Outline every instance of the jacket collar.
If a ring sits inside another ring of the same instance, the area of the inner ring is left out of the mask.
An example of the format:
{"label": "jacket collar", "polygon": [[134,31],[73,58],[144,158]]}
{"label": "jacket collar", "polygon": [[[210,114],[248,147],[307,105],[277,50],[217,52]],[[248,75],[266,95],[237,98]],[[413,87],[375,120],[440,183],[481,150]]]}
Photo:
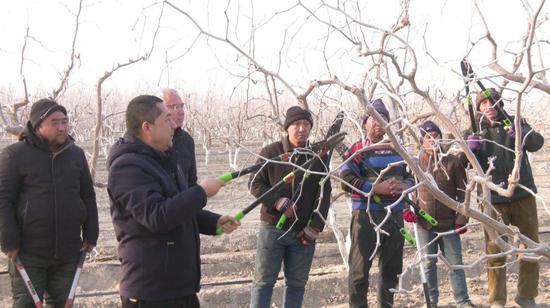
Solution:
{"label": "jacket collar", "polygon": [[[480,112],[479,111],[476,115],[476,122],[478,126],[480,121],[481,121],[481,129],[493,128],[496,127],[503,126],[502,122],[500,118],[495,120],[494,122],[489,119]],[[514,119],[513,116],[511,116],[510,119],[513,123]]]}
{"label": "jacket collar", "polygon": [[[286,154],[286,152],[290,152],[294,150],[294,148],[291,144],[289,140],[288,135],[281,137],[281,141],[283,148],[283,150]],[[310,144],[308,139],[305,144],[304,148],[309,148]]]}

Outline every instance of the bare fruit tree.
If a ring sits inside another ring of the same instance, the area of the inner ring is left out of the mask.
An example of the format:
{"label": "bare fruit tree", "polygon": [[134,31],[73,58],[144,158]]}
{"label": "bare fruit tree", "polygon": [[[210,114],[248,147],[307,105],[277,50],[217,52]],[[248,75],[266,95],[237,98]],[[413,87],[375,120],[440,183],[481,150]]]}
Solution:
{"label": "bare fruit tree", "polygon": [[[32,41],[43,47],[43,45],[41,41],[30,34],[31,29],[27,26],[21,50],[20,65],[19,72],[22,84],[23,94],[24,92],[23,98],[19,101],[6,108],[2,108],[2,102],[0,102],[0,124],[9,134],[18,135],[24,130],[24,123],[22,123],[22,115],[21,111],[30,103],[30,98],[32,95],[29,91],[24,66],[25,62],[30,60],[26,58],[27,44]],[[77,12],[73,14],[75,18],[75,22],[69,59],[70,63],[62,75],[59,86],[52,91],[51,98],[55,100],[67,89],[69,77],[74,68],[75,62],[79,57],[76,51],[76,43],[78,36],[80,24],[80,19],[82,11],[82,0],[80,0],[77,8]]]}
{"label": "bare fruit tree", "polygon": [[[186,127],[204,151],[204,164],[208,164],[211,152],[223,145],[230,168],[239,170],[243,151],[256,154],[249,144],[264,146],[285,136],[284,119],[288,107],[298,105],[312,112],[315,122],[310,139],[317,141],[324,137],[336,114],[343,113],[345,117],[341,130],[347,133],[340,149],[344,152],[352,143],[366,139],[363,123],[364,115],[373,117],[384,126],[385,138],[403,159],[383,170],[373,182],[377,184],[392,167],[407,165],[417,182],[404,192],[394,204],[388,206],[385,219],[375,227],[379,239],[394,207],[420,187],[426,188],[436,199],[452,210],[471,218],[468,226],[481,223],[491,240],[503,252],[493,255],[480,252],[474,262],[460,266],[451,265],[442,254],[424,255],[422,247],[416,247],[414,260],[405,265],[396,292],[410,293],[418,291],[405,282],[416,279],[417,269],[427,259],[438,258],[451,269],[473,267],[498,257],[507,257],[506,266],[518,261],[550,262],[549,244],[535,242],[502,220],[491,199],[492,193],[509,198],[518,187],[535,197],[544,210],[540,216],[550,222],[550,211],[541,192],[535,192],[519,184],[523,150],[522,137],[532,132],[521,132],[521,120],[526,118],[535,122],[538,131],[549,132],[550,124],[543,116],[549,102],[550,86],[547,75],[550,50],[550,12],[544,0],[528,1],[516,0],[515,21],[526,18],[521,34],[501,34],[494,21],[504,22],[493,11],[492,3],[480,0],[460,1],[460,6],[466,7],[457,18],[464,22],[445,29],[447,20],[435,22],[435,16],[424,16],[422,1],[389,1],[383,7],[375,1],[299,0],[261,2],[233,0],[199,3],[164,0],[147,2],[141,13],[145,25],[141,38],[133,38],[140,45],[129,54],[112,59],[96,73],[89,93],[72,87],[81,60],[83,30],[86,23],[82,17],[87,7],[79,0],[77,9],[67,9],[71,15],[71,40],[66,55],[68,60],[58,72],[54,85],[43,92],[67,106],[77,140],[91,146],[90,169],[96,186],[105,187],[97,178],[101,159],[107,157],[110,147],[125,130],[123,115],[127,96],[141,93],[119,94],[113,76],[154,62],[161,74],[157,88],[164,75],[168,88],[182,82],[172,68],[181,60],[194,60],[192,51],[202,46],[213,54],[212,62],[219,64],[227,77],[223,86],[230,84],[229,93],[185,91]],[[485,171],[464,137],[471,133],[467,98],[481,92],[479,83],[496,88],[514,115],[514,164],[506,184],[493,182],[494,159],[489,161],[490,169]],[[459,203],[440,190],[434,178],[419,166],[421,147],[419,123],[430,119],[440,124],[447,134],[437,145],[439,159],[450,154],[462,157],[468,164],[465,200]],[[47,49],[30,26],[21,31],[23,39],[16,49],[19,68],[17,86],[23,93],[21,97],[0,99],[0,129],[17,136],[23,129],[31,101],[43,94],[29,86],[32,82],[28,67],[34,60],[29,55],[33,48]],[[320,174],[331,180],[333,187],[332,202],[350,197],[336,187],[348,187],[369,200],[374,198],[374,191],[359,191],[340,176],[341,167],[355,157],[335,154],[330,165]],[[335,206],[324,219],[333,228],[343,262],[347,267],[346,230],[336,224]],[[387,121],[368,102],[381,97],[390,109],[391,120]],[[174,56],[168,51],[189,35],[191,42]],[[477,74],[463,76],[459,65],[464,59]],[[448,45],[450,40],[461,41],[463,46],[452,50]],[[66,98],[72,91],[79,92],[73,104]],[[437,5],[443,8],[459,4],[445,2]],[[434,36],[434,30],[439,27],[445,36]],[[143,92],[155,92],[150,84],[147,89],[134,89]],[[246,192],[240,190],[238,198],[245,199]],[[163,31],[178,34],[166,38]],[[200,50],[200,58],[208,58],[207,54]],[[439,233],[438,238],[457,230]],[[296,170],[311,172],[295,165]]]}
{"label": "bare fruit tree", "polygon": [[[421,85],[419,74],[425,74],[418,58],[418,47],[413,46],[410,36],[414,22],[410,17],[410,1],[402,1],[399,14],[395,15],[395,23],[388,29],[363,19],[364,12],[373,7],[364,7],[354,1],[297,1],[261,19],[255,19],[254,10],[242,11],[238,1],[227,1],[226,7],[213,18],[223,18],[225,26],[211,30],[189,11],[169,1],[164,2],[194,26],[198,37],[202,36],[210,42],[233,49],[241,67],[232,71],[235,76],[243,76],[247,85],[254,84],[253,89],[246,87],[247,97],[263,97],[265,111],[270,110],[264,117],[279,125],[285,103],[292,102],[313,110],[343,110],[350,122],[347,133],[354,138],[364,138],[358,113],[364,111],[382,123],[388,139],[417,178],[417,184],[405,192],[402,198],[420,186],[426,187],[437,199],[448,207],[483,224],[490,237],[504,252],[498,255],[480,255],[477,261],[464,267],[468,268],[487,259],[507,255],[514,262],[520,259],[535,262],[550,262],[550,249],[548,245],[535,242],[501,221],[489,198],[492,191],[504,196],[510,196],[518,184],[522,149],[520,129],[516,130],[515,162],[506,187],[491,181],[490,170],[485,172],[464,140],[464,130],[468,128],[467,112],[462,104],[464,85],[451,95]],[[473,88],[478,80],[490,81],[500,80],[500,88],[517,94],[513,100],[515,113],[515,127],[520,127],[522,103],[537,91],[550,94],[542,53],[548,54],[540,35],[548,30],[548,16],[539,17],[546,1],[536,2],[536,8],[524,3],[525,13],[528,18],[526,30],[508,69],[500,58],[508,50],[502,51],[490,31],[478,3],[474,1],[475,11],[487,30],[483,37],[469,41],[469,46],[456,62],[456,68],[447,68],[425,47],[425,55],[439,67],[460,76],[457,69],[460,59],[469,57],[473,49],[486,39],[490,44],[491,60],[474,64],[476,70],[487,66],[498,74],[465,79],[466,84]],[[450,133],[441,146],[466,157],[471,167],[468,177],[466,201],[458,202],[450,198],[438,188],[433,178],[418,166],[418,153],[420,146],[418,122],[427,119],[434,119]],[[314,28],[319,40],[320,50],[326,69],[313,82],[306,80],[290,82],[280,63],[297,63],[287,57],[298,47],[291,44],[306,26]],[[281,49],[259,55],[257,43],[260,30],[284,16],[291,21],[303,20],[297,27],[290,22],[277,25],[282,38]],[[394,120],[387,122],[367,103],[375,97],[383,97],[390,104]],[[357,64],[352,73],[344,71],[345,79],[334,74],[339,61],[352,61]],[[334,183],[349,185],[338,177],[338,164],[325,174],[331,177]],[[424,259],[444,256],[423,256],[419,249],[417,261],[406,268],[403,276]],[[271,61],[274,67],[261,63],[270,56],[279,60]],[[357,191],[368,198],[374,193]],[[514,238],[514,242],[506,242],[503,237]],[[400,285],[397,291],[410,292]],[[246,103],[252,106],[253,99],[247,99]],[[541,196],[529,191],[541,201]],[[249,29],[243,33],[236,29]],[[333,47],[337,43],[344,47]]]}

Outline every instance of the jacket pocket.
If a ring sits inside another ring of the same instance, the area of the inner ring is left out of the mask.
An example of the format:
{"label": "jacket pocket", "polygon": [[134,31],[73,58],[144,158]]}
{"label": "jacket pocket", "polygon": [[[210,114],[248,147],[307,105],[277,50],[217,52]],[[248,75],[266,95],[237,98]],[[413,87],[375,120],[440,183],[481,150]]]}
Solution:
{"label": "jacket pocket", "polygon": [[176,258],[174,257],[175,252],[175,242],[173,241],[166,241],[165,245],[165,251],[164,270],[165,274],[169,274],[172,269],[172,259]]}
{"label": "jacket pocket", "polygon": [[47,203],[41,201],[40,199],[35,198],[33,199],[27,199],[21,203],[17,210],[19,224],[21,231],[25,238],[32,241],[43,241],[43,239],[49,237],[50,235],[53,218],[52,211],[47,207]]}
{"label": "jacket pocket", "polygon": [[192,246],[195,243],[185,242],[178,238],[165,238],[162,243],[164,246],[164,258],[162,266],[163,266],[156,275],[162,276],[165,281],[171,281],[170,287],[175,288],[187,288],[191,287],[195,288],[195,284],[198,284],[198,276],[200,265],[196,251]]}

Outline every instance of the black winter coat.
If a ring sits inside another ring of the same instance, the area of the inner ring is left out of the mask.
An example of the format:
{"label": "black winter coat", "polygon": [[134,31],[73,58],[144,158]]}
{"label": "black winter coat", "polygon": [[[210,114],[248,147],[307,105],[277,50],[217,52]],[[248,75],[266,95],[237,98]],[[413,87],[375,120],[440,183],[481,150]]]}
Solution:
{"label": "black winter coat", "polygon": [[188,187],[192,187],[197,185],[197,173],[195,153],[195,145],[194,141],[192,137],[189,133],[184,130],[180,128],[176,128],[174,132],[173,141],[173,148],[177,151],[178,163],[183,171],[187,178]]}
{"label": "black winter coat", "polygon": [[[481,148],[474,152],[480,164],[485,172],[489,166],[489,158],[495,157],[494,165],[495,167],[490,174],[493,182],[497,184],[503,183],[505,188],[508,184],[508,177],[512,172],[515,156],[514,150],[515,144],[515,138],[509,136],[507,132],[502,125],[498,122],[491,124],[486,121],[482,121],[481,139],[494,141],[493,142],[487,141],[483,142]],[[536,194],[537,191],[527,153],[537,151],[544,145],[544,138],[537,132],[533,130],[525,121],[521,121],[522,125],[523,143],[523,154],[521,160],[520,178],[519,183],[534,191]],[[522,199],[530,195],[530,193],[519,187],[515,188],[512,198],[507,198],[499,195],[495,192],[492,192],[491,199],[493,203],[507,203]],[[510,120],[514,121],[513,116]]]}
{"label": "black winter coat", "polygon": [[98,237],[98,215],[94,189],[87,162],[83,150],[74,144],[71,137],[53,154],[48,146],[28,125],[21,136],[22,140],[5,148],[2,152],[0,160],[0,244],[4,252],[20,248],[20,252],[49,258],[74,259],[81,247],[83,240],[95,245]]}
{"label": "black winter coat", "polygon": [[[305,181],[302,188],[301,184],[303,176],[299,176],[294,179],[290,185],[286,185],[276,193],[273,194],[263,202],[261,210],[261,220],[269,224],[276,224],[282,214],[273,207],[278,198],[285,197],[291,200],[295,191],[303,189],[296,204],[296,213],[299,221],[294,224],[295,218],[287,220],[283,227],[286,231],[293,223],[294,225],[293,230],[297,232],[306,227],[311,218],[311,225],[321,231],[324,229],[324,219],[326,219],[330,204],[331,192],[331,185],[330,180],[326,181],[323,187],[323,197],[319,205],[318,197],[319,183],[321,179],[320,175],[311,174]],[[253,173],[250,177],[250,181],[251,193],[257,198],[267,191],[295,168],[290,165],[284,164],[270,163],[259,171],[257,174]],[[263,148],[260,153],[260,156],[270,158],[292,151],[291,145],[288,141],[288,137],[283,137],[280,142],[275,142]],[[306,155],[294,155],[292,162],[297,165],[301,165],[314,156]],[[325,168],[321,162],[318,160],[309,168],[314,171],[326,172]],[[319,211],[314,213],[314,210],[319,206]],[[260,158],[257,162],[263,162],[264,160]]]}
{"label": "black winter coat", "polygon": [[177,164],[177,159],[174,152],[161,153],[146,145],[138,139],[128,135],[119,140],[112,148],[108,161],[109,174],[108,191],[111,203],[111,214],[117,239],[119,243],[118,252],[122,267],[122,277],[120,285],[120,295],[126,297],[154,301],[174,299],[198,293],[200,286],[200,259],[199,252],[200,244],[199,233],[215,235],[216,223],[220,216],[203,209],[207,202],[207,197],[201,186],[187,187],[187,175]]}

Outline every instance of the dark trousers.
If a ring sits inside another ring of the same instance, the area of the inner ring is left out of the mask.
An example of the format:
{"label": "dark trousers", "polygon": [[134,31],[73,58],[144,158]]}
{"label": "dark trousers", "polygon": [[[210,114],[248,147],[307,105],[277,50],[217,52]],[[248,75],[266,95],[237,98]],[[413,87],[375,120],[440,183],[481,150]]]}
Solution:
{"label": "dark trousers", "polygon": [[199,308],[200,304],[197,296],[198,295],[194,294],[180,298],[171,300],[155,301],[148,301],[138,300],[122,297],[121,296],[122,308]]}
{"label": "dark trousers", "polygon": [[[27,254],[20,254],[19,256],[36,291],[40,298],[45,301],[45,306],[49,308],[56,307],[63,307],[68,296],[72,282],[76,269],[78,255],[76,253],[73,258],[69,260],[61,260],[50,258],[39,257]],[[9,265],[9,270],[11,281],[13,304],[13,308],[28,308],[35,307],[33,300],[22,278],[14,265],[10,260]]]}
{"label": "dark trousers", "polygon": [[[370,221],[367,212],[363,210],[353,210],[350,229],[351,243],[351,248],[349,256],[349,303],[351,308],[360,307],[368,307],[367,297],[369,284],[369,273],[372,263],[369,259],[376,248],[377,236],[374,226]],[[388,289],[397,287],[398,279],[398,274],[402,273],[403,255],[403,249],[404,241],[399,231],[403,224],[402,212],[400,211],[391,214],[395,219],[388,219],[382,227],[390,236],[380,233],[380,246],[377,251],[379,271],[379,283],[377,296],[380,307],[393,307],[393,302],[394,294]],[[386,211],[371,211],[371,217],[377,225],[384,219]]]}

